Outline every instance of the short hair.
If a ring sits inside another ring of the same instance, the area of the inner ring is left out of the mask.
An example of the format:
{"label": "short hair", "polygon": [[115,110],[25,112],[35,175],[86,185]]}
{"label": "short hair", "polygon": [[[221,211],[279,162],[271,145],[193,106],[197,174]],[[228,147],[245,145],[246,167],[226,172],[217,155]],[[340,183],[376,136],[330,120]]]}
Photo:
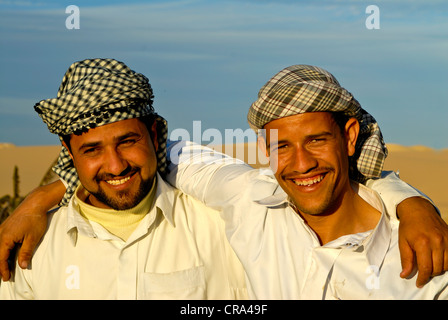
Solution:
{"label": "short hair", "polygon": [[341,131],[341,133],[344,133],[345,131],[345,126],[347,122],[351,117],[346,114],[342,112],[330,112],[332,116],[333,119],[339,127]]}

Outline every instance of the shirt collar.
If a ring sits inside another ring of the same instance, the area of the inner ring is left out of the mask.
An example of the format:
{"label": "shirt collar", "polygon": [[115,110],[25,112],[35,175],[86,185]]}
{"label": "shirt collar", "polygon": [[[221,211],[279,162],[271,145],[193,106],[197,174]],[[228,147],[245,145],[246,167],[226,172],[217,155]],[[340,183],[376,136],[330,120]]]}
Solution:
{"label": "shirt collar", "polygon": [[163,180],[161,176],[157,172],[157,185],[155,202],[155,206],[160,209],[163,215],[168,221],[172,226],[175,226],[173,215],[173,209],[174,205],[175,193],[178,192],[176,189]]}
{"label": "shirt collar", "polygon": [[[149,220],[145,219],[143,220],[148,221],[148,228],[155,219],[155,215],[161,213],[173,227],[174,226],[173,211],[174,202],[176,189],[164,181],[157,172],[157,181],[155,199],[154,204],[151,208],[150,212],[157,208],[154,212],[154,218]],[[77,239],[77,234],[80,233],[88,237],[95,238],[97,237],[91,224],[87,220],[83,218],[79,212],[77,201],[79,201],[72,196],[67,209],[67,232],[70,236],[75,246]]]}
{"label": "shirt collar", "polygon": [[256,199],[256,194],[253,195],[252,200],[256,203],[265,206],[269,208],[272,208],[280,206],[289,205],[288,195],[286,193],[280,186],[275,178],[271,179],[269,179],[271,182],[276,184],[277,186],[272,195],[265,197],[261,199]]}
{"label": "shirt collar", "polygon": [[342,249],[340,255],[352,254],[352,253],[364,255],[369,266],[375,266],[380,267],[389,249],[390,245],[392,229],[389,216],[381,199],[377,192],[362,185],[357,183],[354,184],[359,185],[358,194],[374,208],[381,212],[380,218],[375,228],[369,231],[353,234],[343,236],[325,245],[324,247]]}
{"label": "shirt collar", "polygon": [[362,245],[365,249],[367,259],[370,265],[372,265],[380,267],[390,246],[392,228],[390,222],[390,218],[378,193],[373,190],[368,188],[361,184],[359,184],[359,195],[371,205],[381,212],[380,220],[369,236],[363,241]]}
{"label": "shirt collar", "polygon": [[[369,265],[381,266],[383,260],[390,246],[391,234],[391,230],[390,219],[383,202],[377,192],[361,184],[354,182],[358,187],[358,194],[366,201],[376,209],[381,212],[381,216],[376,226],[367,236],[359,234],[359,237],[354,235],[350,237],[352,235],[345,236],[335,240],[335,242],[344,243],[345,250],[346,249],[357,252],[364,252],[368,261]],[[290,205],[288,196],[284,190],[279,186],[275,191],[273,195],[257,200],[253,199],[253,201],[261,205],[271,208]],[[348,236],[352,239],[360,239],[359,244],[354,241],[349,243],[341,241],[342,239],[347,240]]]}

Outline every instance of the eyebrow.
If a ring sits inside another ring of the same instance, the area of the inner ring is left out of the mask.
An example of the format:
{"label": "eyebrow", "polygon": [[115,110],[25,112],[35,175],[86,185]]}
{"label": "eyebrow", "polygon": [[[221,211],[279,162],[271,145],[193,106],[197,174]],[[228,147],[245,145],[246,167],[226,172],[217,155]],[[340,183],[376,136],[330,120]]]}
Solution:
{"label": "eyebrow", "polygon": [[[330,132],[328,131],[324,131],[314,134],[306,135],[305,138],[305,140],[312,140],[318,138],[327,136],[331,136],[334,135]],[[283,143],[286,143],[290,141],[286,139],[282,139],[274,143],[267,143],[267,147],[270,148],[271,146],[272,145],[277,146]]]}
{"label": "eyebrow", "polygon": [[[119,142],[127,139],[131,137],[140,137],[141,135],[135,132],[130,131],[132,132],[128,132],[120,136],[114,138],[115,143],[116,142]],[[84,149],[92,148],[97,147],[102,145],[102,141],[95,141],[91,142],[87,142],[83,144],[78,148],[78,152]]]}
{"label": "eyebrow", "polygon": [[100,143],[102,142],[88,142],[83,144],[78,148],[78,152],[84,149],[86,149],[96,147],[102,144]]}
{"label": "eyebrow", "polygon": [[129,132],[120,136],[116,137],[115,140],[117,142],[125,140],[128,138],[135,137],[141,137],[141,134],[134,132],[130,131],[132,132]]}
{"label": "eyebrow", "polygon": [[332,133],[328,131],[323,131],[323,132],[316,134],[308,135],[307,138],[308,140],[312,140],[318,138],[328,136],[333,136],[333,133]]}

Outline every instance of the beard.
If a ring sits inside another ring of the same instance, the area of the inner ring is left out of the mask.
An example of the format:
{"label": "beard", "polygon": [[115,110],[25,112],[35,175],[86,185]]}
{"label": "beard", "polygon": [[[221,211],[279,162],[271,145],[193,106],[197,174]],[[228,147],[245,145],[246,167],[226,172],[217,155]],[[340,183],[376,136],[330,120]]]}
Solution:
{"label": "beard", "polygon": [[122,191],[118,192],[113,196],[109,196],[100,185],[97,192],[88,192],[93,196],[99,201],[105,204],[115,210],[127,210],[132,208],[138,205],[146,196],[150,191],[152,187],[153,183],[155,177],[142,181],[139,187],[136,192],[128,191]]}

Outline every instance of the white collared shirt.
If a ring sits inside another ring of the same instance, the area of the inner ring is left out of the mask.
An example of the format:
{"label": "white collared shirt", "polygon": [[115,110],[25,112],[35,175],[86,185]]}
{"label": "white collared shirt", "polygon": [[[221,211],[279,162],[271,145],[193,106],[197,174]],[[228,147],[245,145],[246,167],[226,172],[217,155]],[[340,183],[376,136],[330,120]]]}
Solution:
{"label": "white collared shirt", "polygon": [[408,280],[400,278],[401,266],[398,244],[398,222],[395,216],[396,206],[407,197],[424,196],[403,182],[394,174],[389,174],[387,178],[368,182],[373,189],[380,190],[385,206],[375,191],[361,185],[358,190],[361,197],[383,214],[374,230],[358,234],[346,235],[322,246],[313,230],[309,228],[300,216],[292,209],[287,200],[287,196],[269,170],[254,170],[240,161],[228,158],[197,145],[182,143],[187,145],[182,149],[180,144],[170,146],[168,154],[174,148],[181,151],[180,158],[176,157],[174,164],[181,163],[176,167],[171,165],[172,173],[168,176],[168,180],[186,193],[195,196],[206,204],[220,210],[226,224],[226,233],[231,245],[240,259],[246,271],[248,281],[249,297],[256,299],[423,299],[446,298],[448,293],[445,289],[448,282],[448,276],[440,276],[433,279],[421,289],[416,288],[415,278]]}
{"label": "white collared shirt", "polygon": [[68,207],[62,207],[50,217],[48,230],[32,258],[31,268],[23,270],[16,265],[13,281],[0,283],[0,299],[243,299],[247,298],[244,272],[240,263],[226,240],[224,232],[224,224],[218,213],[192,198],[183,194],[166,183],[158,176],[155,204],[128,239],[124,241],[110,233],[99,224],[84,219],[78,212],[76,202],[73,197]]}

